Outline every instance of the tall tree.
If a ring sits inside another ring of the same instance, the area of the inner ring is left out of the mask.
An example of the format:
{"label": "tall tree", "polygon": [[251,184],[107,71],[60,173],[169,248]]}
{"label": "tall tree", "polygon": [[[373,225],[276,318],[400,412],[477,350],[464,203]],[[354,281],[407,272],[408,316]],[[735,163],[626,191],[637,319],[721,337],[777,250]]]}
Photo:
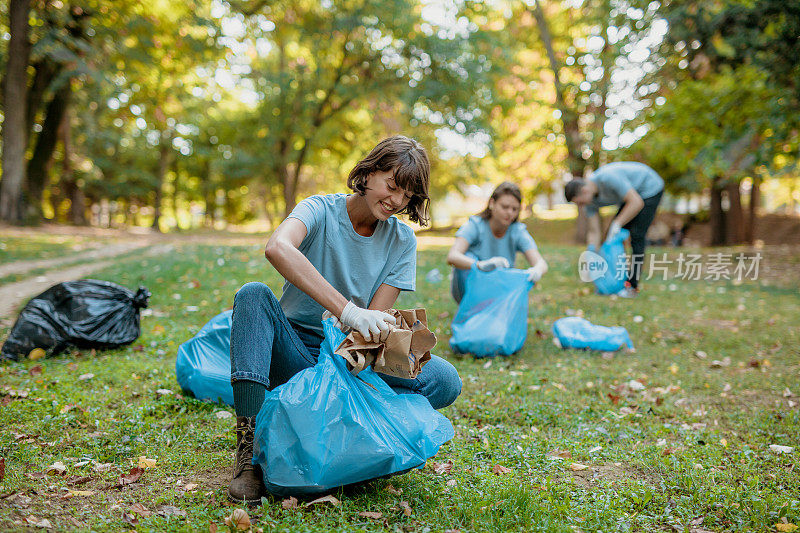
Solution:
{"label": "tall tree", "polygon": [[20,221],[22,214],[20,209],[22,189],[26,180],[25,153],[27,146],[26,107],[28,76],[26,70],[29,62],[30,44],[28,39],[30,4],[29,0],[11,0],[9,5],[10,35],[7,65],[4,80],[4,111],[3,134],[2,177],[0,184],[0,220],[15,223]]}
{"label": "tall tree", "polygon": [[259,98],[258,113],[263,126],[264,170],[277,176],[281,186],[286,214],[294,207],[298,193],[307,177],[304,170],[315,154],[331,149],[333,143],[341,139],[350,144],[374,145],[378,139],[366,139],[350,126],[354,123],[347,115],[366,112],[371,101],[405,100],[411,110],[417,102],[422,105],[420,121],[428,121],[428,114],[438,111],[455,127],[459,122],[465,130],[473,127],[472,121],[456,116],[472,106],[477,97],[469,86],[479,75],[480,61],[470,54],[469,33],[440,36],[434,25],[422,19],[417,4],[409,0],[388,0],[365,2],[321,2],[304,0],[244,4],[243,11],[247,14],[251,40],[256,58],[252,61],[250,78]]}

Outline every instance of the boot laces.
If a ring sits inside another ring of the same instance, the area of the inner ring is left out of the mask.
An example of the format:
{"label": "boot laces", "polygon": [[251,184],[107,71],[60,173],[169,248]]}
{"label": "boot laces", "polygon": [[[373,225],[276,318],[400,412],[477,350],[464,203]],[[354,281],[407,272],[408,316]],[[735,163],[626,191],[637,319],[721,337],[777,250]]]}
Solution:
{"label": "boot laces", "polygon": [[242,431],[241,439],[237,451],[237,462],[236,467],[237,475],[245,470],[252,470],[253,466],[252,463],[254,440],[254,431],[249,427],[244,427]]}

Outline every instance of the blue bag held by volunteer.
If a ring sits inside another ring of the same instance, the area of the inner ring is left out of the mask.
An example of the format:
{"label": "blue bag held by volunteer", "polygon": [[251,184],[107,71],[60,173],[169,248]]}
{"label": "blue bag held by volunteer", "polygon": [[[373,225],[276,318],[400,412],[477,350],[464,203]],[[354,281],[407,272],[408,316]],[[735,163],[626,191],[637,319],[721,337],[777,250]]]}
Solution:
{"label": "blue bag held by volunteer", "polygon": [[325,335],[317,364],[298,373],[285,383],[268,392],[256,420],[253,463],[260,465],[267,490],[276,495],[307,496],[327,492],[335,488],[409,470],[424,465],[427,459],[435,455],[440,446],[455,436],[449,420],[435,410],[424,396],[416,394],[396,394],[370,366],[353,376],[348,370],[346,359],[333,353],[347,336],[333,325],[334,320],[325,320],[323,326]]}
{"label": "blue bag held by volunteer", "polygon": [[465,293],[452,324],[451,348],[458,353],[471,353],[479,357],[513,354],[522,348],[527,336],[528,292],[534,286],[525,270],[499,268],[488,272],[481,271],[474,264],[467,277]]}
{"label": "blue bag held by volunteer", "polygon": [[181,344],[178,350],[175,369],[177,380],[182,389],[190,393],[196,398],[202,400],[220,401],[228,405],[233,405],[233,389],[231,384],[230,337],[232,318],[232,311],[228,310],[214,317],[191,339]]}
{"label": "blue bag held by volunteer", "polygon": [[603,351],[615,351],[625,346],[629,349],[634,349],[633,343],[626,329],[620,326],[610,327],[595,325],[582,317],[565,317],[554,321],[552,328],[552,332],[562,348],[570,348],[589,349]]}
{"label": "blue bag held by volunteer", "polygon": [[[624,242],[629,236],[629,231],[625,229],[621,229],[618,233],[603,243],[600,248],[599,254],[605,262],[607,266],[605,270],[592,276],[597,292],[605,295],[616,294],[624,288],[628,274],[627,270],[628,266],[624,244]],[[594,247],[590,245],[589,252],[595,252]]]}

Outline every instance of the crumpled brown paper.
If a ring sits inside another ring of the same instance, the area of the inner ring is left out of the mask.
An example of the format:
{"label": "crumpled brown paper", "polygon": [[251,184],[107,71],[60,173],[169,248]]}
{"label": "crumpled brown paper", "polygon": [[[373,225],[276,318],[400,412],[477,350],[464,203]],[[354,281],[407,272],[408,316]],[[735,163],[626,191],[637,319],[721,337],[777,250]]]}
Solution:
{"label": "crumpled brown paper", "polygon": [[351,373],[357,374],[367,366],[372,366],[376,372],[400,378],[411,379],[416,378],[422,368],[431,358],[430,351],[436,344],[436,335],[428,329],[425,309],[399,310],[391,309],[386,312],[396,317],[396,326],[389,334],[385,342],[369,342],[357,331],[350,332],[334,352],[346,359]]}

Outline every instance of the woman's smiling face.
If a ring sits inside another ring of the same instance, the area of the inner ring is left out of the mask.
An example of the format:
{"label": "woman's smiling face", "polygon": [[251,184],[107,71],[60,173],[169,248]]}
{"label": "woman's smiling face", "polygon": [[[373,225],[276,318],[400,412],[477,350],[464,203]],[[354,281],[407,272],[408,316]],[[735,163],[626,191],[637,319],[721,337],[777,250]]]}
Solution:
{"label": "woman's smiling face", "polygon": [[390,216],[403,210],[408,204],[412,197],[412,193],[400,187],[396,184],[393,176],[394,172],[392,169],[387,171],[376,171],[372,173],[367,177],[365,185],[365,199],[372,214],[379,220],[387,220]]}

